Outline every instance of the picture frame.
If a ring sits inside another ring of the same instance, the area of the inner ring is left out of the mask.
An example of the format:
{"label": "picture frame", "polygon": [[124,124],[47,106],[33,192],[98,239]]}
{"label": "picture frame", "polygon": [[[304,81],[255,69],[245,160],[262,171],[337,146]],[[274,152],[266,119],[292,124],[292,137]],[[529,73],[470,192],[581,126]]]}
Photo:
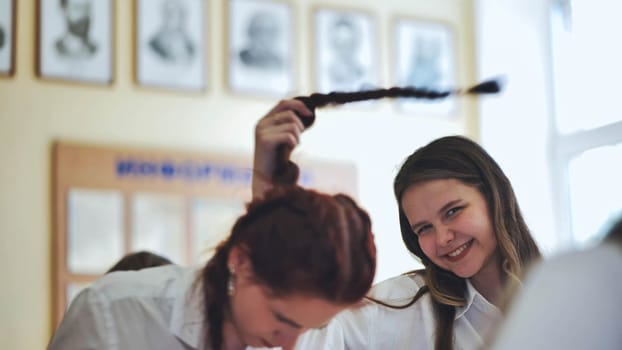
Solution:
{"label": "picture frame", "polygon": [[136,0],[135,5],[135,62],[136,82],[140,85],[150,87],[200,92],[206,90],[206,55],[205,34],[206,20],[205,10],[206,0]]}
{"label": "picture frame", "polygon": [[[455,39],[451,26],[443,22],[408,18],[398,18],[394,23],[393,29],[394,39],[394,68],[392,86],[411,87],[440,91],[451,89],[455,86],[456,76]],[[435,100],[413,99],[398,99],[397,103],[399,110],[410,113],[438,116],[450,116],[454,114],[457,106],[453,98]]]}
{"label": "picture frame", "polygon": [[15,0],[0,0],[0,76],[12,76],[15,71],[15,51],[16,25],[17,13]]}
{"label": "picture frame", "polygon": [[114,31],[114,0],[38,0],[37,15],[37,72],[38,76],[45,79],[60,80],[93,84],[107,85],[113,83]]}
{"label": "picture frame", "polygon": [[315,90],[322,93],[337,91],[349,92],[372,89],[380,85],[379,73],[378,54],[377,24],[375,18],[369,13],[360,10],[342,9],[327,7],[317,7],[313,13],[313,28],[315,60],[314,76]]}
{"label": "picture frame", "polygon": [[271,97],[283,97],[290,93],[294,90],[294,55],[293,42],[295,31],[292,4],[275,0],[229,0],[227,10],[228,29],[227,34],[227,86],[232,92],[246,94]]}

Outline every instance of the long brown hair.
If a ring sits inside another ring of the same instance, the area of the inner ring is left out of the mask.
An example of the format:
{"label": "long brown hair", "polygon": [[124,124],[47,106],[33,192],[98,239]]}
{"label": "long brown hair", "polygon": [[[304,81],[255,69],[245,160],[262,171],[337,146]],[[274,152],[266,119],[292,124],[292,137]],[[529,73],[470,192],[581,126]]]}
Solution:
{"label": "long brown hair", "polygon": [[[349,197],[343,194],[329,195],[282,182],[261,199],[252,201],[247,208],[247,212],[236,221],[228,238],[220,244],[215,253],[203,270],[201,276],[206,327],[206,336],[214,350],[221,350],[223,342],[222,326],[225,314],[230,306],[227,291],[227,282],[230,277],[227,261],[230,250],[234,247],[241,247],[248,254],[253,270],[254,279],[271,290],[276,295],[284,296],[299,293],[320,298],[339,304],[351,304],[361,300],[369,290],[373,281],[376,265],[376,255],[369,215]],[[289,167],[296,167],[295,163],[289,163]],[[298,172],[296,168],[289,171]]]}
{"label": "long brown hair", "polygon": [[461,136],[450,136],[438,139],[419,149],[406,159],[394,180],[394,192],[398,203],[400,226],[403,240],[407,248],[420,259],[426,269],[423,276],[432,299],[437,321],[435,348],[439,350],[453,349],[453,326],[456,308],[466,304],[466,280],[438,267],[424,254],[403,210],[401,202],[404,191],[414,184],[436,179],[456,179],[467,185],[477,188],[485,198],[496,238],[501,259],[500,265],[504,285],[511,281],[518,281],[527,265],[535,259],[540,258],[540,252],[523,218],[515,195],[509,180],[495,161],[483,148],[473,141]]}

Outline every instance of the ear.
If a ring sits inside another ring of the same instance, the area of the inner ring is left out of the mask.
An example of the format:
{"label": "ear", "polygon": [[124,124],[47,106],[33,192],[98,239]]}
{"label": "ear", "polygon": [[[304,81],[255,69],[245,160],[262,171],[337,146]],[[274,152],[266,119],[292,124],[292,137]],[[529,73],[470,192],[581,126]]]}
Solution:
{"label": "ear", "polygon": [[233,246],[229,252],[227,261],[227,265],[231,273],[232,270],[237,276],[241,273],[245,274],[251,271],[251,266],[250,259],[246,250],[239,246]]}

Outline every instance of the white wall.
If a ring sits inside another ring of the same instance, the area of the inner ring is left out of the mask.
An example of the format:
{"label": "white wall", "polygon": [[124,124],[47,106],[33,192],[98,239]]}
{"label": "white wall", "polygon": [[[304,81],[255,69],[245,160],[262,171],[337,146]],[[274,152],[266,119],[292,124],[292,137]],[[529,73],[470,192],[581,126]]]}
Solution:
{"label": "white wall", "polygon": [[549,24],[548,0],[476,0],[475,5],[476,31],[477,76],[482,77],[503,74],[507,79],[507,87],[501,96],[482,100],[480,104],[480,132],[482,144],[500,164],[512,182],[524,215],[541,249],[546,253],[555,249],[559,239],[554,219],[553,202],[551,193],[550,158],[548,142],[550,133],[551,115]]}

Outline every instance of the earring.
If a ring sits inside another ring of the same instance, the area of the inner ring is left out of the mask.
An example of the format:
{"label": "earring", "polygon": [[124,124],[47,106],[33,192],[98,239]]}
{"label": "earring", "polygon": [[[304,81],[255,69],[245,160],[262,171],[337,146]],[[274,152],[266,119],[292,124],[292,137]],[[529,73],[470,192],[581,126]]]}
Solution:
{"label": "earring", "polygon": [[235,269],[231,267],[229,269],[230,275],[227,284],[227,288],[228,294],[229,296],[233,296],[235,293],[235,286],[234,282],[235,278]]}

